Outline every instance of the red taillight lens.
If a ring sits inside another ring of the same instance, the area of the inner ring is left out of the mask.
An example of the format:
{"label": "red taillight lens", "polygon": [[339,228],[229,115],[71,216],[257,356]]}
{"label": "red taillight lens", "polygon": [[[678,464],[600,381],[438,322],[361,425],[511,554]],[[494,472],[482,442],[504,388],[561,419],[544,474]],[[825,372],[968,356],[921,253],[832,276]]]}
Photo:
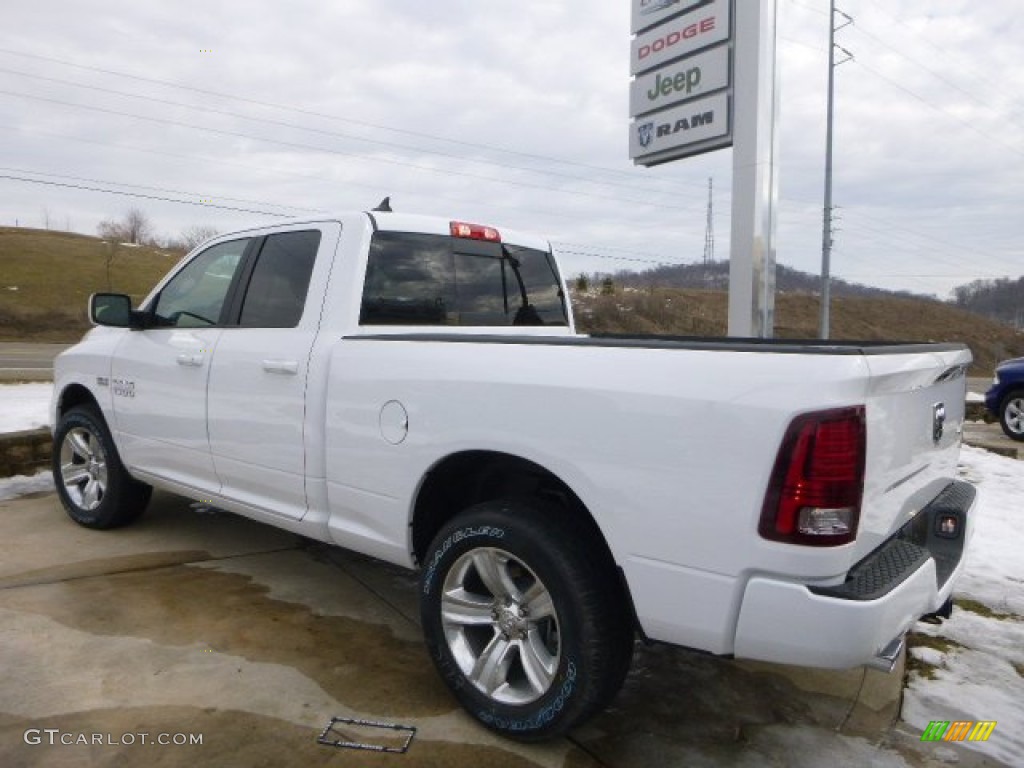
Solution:
{"label": "red taillight lens", "polygon": [[769,539],[807,545],[832,546],[848,543],[856,537],[863,492],[866,445],[865,409],[858,406],[806,414],[796,417],[790,425],[782,442],[766,494],[759,526],[760,535]]}
{"label": "red taillight lens", "polygon": [[449,223],[451,236],[460,238],[469,239],[482,240],[492,242],[501,242],[500,233],[494,228],[481,225],[462,222],[453,221]]}

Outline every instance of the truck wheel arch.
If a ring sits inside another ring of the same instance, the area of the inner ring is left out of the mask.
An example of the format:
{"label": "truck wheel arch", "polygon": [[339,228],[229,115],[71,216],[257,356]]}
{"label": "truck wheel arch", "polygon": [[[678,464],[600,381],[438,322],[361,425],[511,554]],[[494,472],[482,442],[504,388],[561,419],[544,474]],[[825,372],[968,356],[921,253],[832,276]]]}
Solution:
{"label": "truck wheel arch", "polygon": [[103,414],[102,409],[92,392],[82,384],[73,383],[65,387],[61,393],[58,401],[56,417],[58,421],[61,416],[72,408],[84,405],[92,406],[99,414]]}
{"label": "truck wheel arch", "polygon": [[[482,502],[507,497],[537,497],[553,503],[577,523],[577,529],[592,551],[608,568],[618,570],[613,554],[603,533],[591,513],[573,490],[555,474],[534,462],[509,454],[490,451],[467,451],[450,455],[435,464],[424,477],[414,503],[411,523],[412,553],[417,563],[421,563],[424,554],[438,531],[450,520],[466,509]],[[623,591],[632,611],[632,601],[624,577],[621,577]]]}

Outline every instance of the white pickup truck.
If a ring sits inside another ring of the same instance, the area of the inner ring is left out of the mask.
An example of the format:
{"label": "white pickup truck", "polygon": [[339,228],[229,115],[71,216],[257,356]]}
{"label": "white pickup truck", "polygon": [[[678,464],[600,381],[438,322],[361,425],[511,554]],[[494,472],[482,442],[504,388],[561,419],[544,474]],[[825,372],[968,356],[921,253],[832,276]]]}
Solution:
{"label": "white pickup truck", "polygon": [[432,660],[460,703],[483,724],[514,738],[537,740],[564,732],[607,704],[624,681],[636,636],[722,655],[817,667],[892,666],[907,630],[924,614],[946,615],[970,534],[974,488],[956,479],[970,352],[961,345],[581,336],[574,332],[572,311],[549,244],[534,235],[462,222],[375,211],[239,231],[218,237],[190,253],[135,310],[126,295],[94,294],[89,305],[95,328],[55,362],[53,470],[60,499],[74,521],[94,529],[127,525],[143,511],[153,486],[419,571],[423,630]]}

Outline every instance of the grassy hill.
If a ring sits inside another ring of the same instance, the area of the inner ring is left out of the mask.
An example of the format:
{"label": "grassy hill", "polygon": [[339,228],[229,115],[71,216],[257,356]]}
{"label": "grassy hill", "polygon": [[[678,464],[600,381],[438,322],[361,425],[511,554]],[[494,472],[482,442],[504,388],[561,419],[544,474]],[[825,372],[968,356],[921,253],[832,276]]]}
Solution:
{"label": "grassy hill", "polygon": [[[989,376],[1000,360],[1024,355],[1024,335],[1007,326],[936,300],[897,297],[833,297],[831,317],[831,338],[839,340],[884,340],[951,341],[967,343],[975,358],[970,375]],[[578,327],[585,332],[631,333],[724,336],[727,331],[728,299],[725,292],[667,288],[624,288],[611,295],[601,295],[596,290],[573,296]],[[776,296],[775,336],[779,338],[809,339],[817,337],[820,307],[818,296],[792,292]]]}
{"label": "grassy hill", "polygon": [[65,342],[76,341],[90,326],[85,312],[89,294],[99,291],[112,291],[130,294],[138,302],[179,258],[180,254],[169,253],[145,246],[112,245],[94,237],[70,233],[22,228],[0,227],[0,341],[44,341]]}
{"label": "grassy hill", "polygon": [[[94,237],[62,232],[0,227],[0,340],[75,342],[88,328],[85,303],[92,292],[106,290],[128,293],[138,302],[181,256],[147,247],[112,246]],[[974,375],[989,376],[998,360],[1024,355],[1024,335],[1008,327],[939,301],[891,296],[841,296],[833,299],[832,335],[835,339],[960,341],[969,344],[975,356]],[[727,324],[727,294],[721,290],[625,287],[608,296],[592,291],[572,296],[580,329],[587,332],[609,332],[725,336]],[[776,300],[776,336],[783,338],[814,338],[817,334],[819,306],[818,297],[804,293],[781,293]]]}

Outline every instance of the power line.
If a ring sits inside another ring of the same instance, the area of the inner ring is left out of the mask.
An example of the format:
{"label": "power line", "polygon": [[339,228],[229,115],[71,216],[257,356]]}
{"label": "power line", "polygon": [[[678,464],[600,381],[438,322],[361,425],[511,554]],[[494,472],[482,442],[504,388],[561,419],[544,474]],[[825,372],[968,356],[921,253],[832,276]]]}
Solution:
{"label": "power line", "polygon": [[393,165],[446,175],[520,187],[618,202],[628,202],[677,211],[677,206],[632,198],[616,197],[578,190],[554,189],[550,186],[450,169],[442,169],[420,164],[308,144],[269,138],[163,118],[136,114],[93,105],[88,105],[0,89],[0,94],[37,101],[162,124],[202,131],[219,135],[258,141],[299,149],[347,157],[353,157],[366,161]]}
{"label": "power line", "polygon": [[[60,59],[0,47],[0,53],[54,63],[60,65],[201,94],[221,99],[229,99],[258,106],[329,120],[348,123],[378,130],[383,130],[405,135],[538,160],[549,163],[555,163],[636,179],[634,172],[609,168],[553,157],[504,148],[494,145],[464,141],[401,128],[283,105],[206,89],[183,85],[169,81],[135,75],[114,70],[80,64]],[[694,182],[670,181],[669,183],[685,186],[696,186]]]}
{"label": "power line", "polygon": [[[957,260],[958,266],[967,263],[973,257],[960,255],[971,253],[970,249],[965,246],[950,242],[907,227],[893,224],[882,218],[850,209],[854,216],[860,216],[888,228],[884,230],[873,229],[855,220],[851,222],[854,227],[859,227],[886,237],[889,243],[893,236],[891,230],[906,233],[902,236],[905,241],[908,235],[930,243],[930,245],[920,247],[928,247],[929,257],[942,261],[941,257],[937,255],[937,251],[944,251],[954,256]],[[1015,258],[1011,261],[997,254],[991,253],[988,256],[1004,263],[1012,263],[1015,268],[1020,268],[1020,261]],[[947,258],[945,263],[952,263]]]}
{"label": "power line", "polygon": [[[981,72],[965,59],[934,43],[925,35],[921,33],[903,20],[893,15],[873,0],[863,0],[877,9],[879,13],[908,30],[913,36],[943,57],[944,62],[954,61],[960,71],[973,72],[973,82],[975,86],[989,87],[992,93],[995,93],[1004,98],[1016,90],[1011,86],[998,88],[990,84],[994,73],[990,70]],[[949,75],[938,76],[946,83],[949,79]],[[1020,110],[1019,105],[1011,100],[1010,105]],[[974,6],[975,10],[982,6]]]}
{"label": "power line", "polygon": [[98,192],[129,197],[161,201],[193,206],[265,215],[283,218],[291,218],[289,215],[262,210],[243,208],[205,202],[177,199],[136,192],[128,192],[69,183],[30,178],[8,174],[0,174],[0,179],[5,179],[34,184]]}
{"label": "power line", "polygon": [[[193,156],[166,151],[62,135],[35,128],[32,128],[33,135],[51,136],[58,139],[139,152],[147,153],[206,164],[212,163],[245,170],[255,170],[323,183],[334,184],[338,180],[324,176],[319,176],[281,169],[234,162],[222,159],[197,155]],[[140,185],[128,185],[110,180],[63,176],[25,169],[7,169],[32,175],[53,176],[67,179],[91,181],[111,186],[133,186],[138,188],[162,191],[162,189]],[[532,213],[550,213],[550,208],[535,208],[519,205],[507,205],[507,209]],[[559,219],[578,219],[582,221],[592,221],[593,217],[576,214],[570,210],[558,212]],[[466,203],[467,199],[446,195],[431,194],[431,199],[447,200],[461,205]],[[346,187],[360,187],[380,192],[381,186],[345,180]],[[251,201],[263,205],[270,205],[276,207],[287,207],[305,211],[321,211],[313,207],[302,208],[258,201]],[[646,230],[654,227],[663,228],[663,223],[647,224],[635,222],[630,226]],[[635,252],[610,246],[599,246],[607,250],[625,250],[625,252]],[[220,197],[225,200],[245,201],[245,199]],[[181,194],[204,197],[195,193],[183,192]],[[10,127],[0,124],[0,129],[15,130]],[[685,207],[680,211],[692,210]],[[179,190],[163,190],[177,192]],[[389,184],[389,189],[395,188]],[[417,193],[409,192],[411,196]]]}
{"label": "power line", "polygon": [[[334,138],[354,141],[422,154],[431,155],[467,162],[467,158],[459,154],[370,138],[267,118],[250,116],[213,107],[193,105],[146,95],[138,94],[10,69],[0,67],[0,72],[20,77],[71,86],[76,88],[191,110],[280,127]],[[527,167],[510,163],[474,158],[470,162],[478,163],[550,177],[605,186],[643,193],[648,190],[636,185],[607,181],[544,169]],[[632,176],[633,181],[644,177]]]}
{"label": "power line", "polygon": [[[997,138],[912,90],[878,72],[865,64],[858,58],[857,63],[865,70],[944,115],[962,124],[990,140],[998,143],[1011,151],[1024,156],[1024,152],[1001,141]],[[951,87],[964,94],[982,106],[991,107],[986,102],[978,98],[973,92],[961,87],[951,80],[947,74],[937,72],[871,33],[858,26],[855,30],[943,82],[947,87]],[[826,15],[824,11],[794,0],[790,0],[791,4],[815,13]],[[812,45],[788,38],[782,38],[789,42],[820,50]],[[916,36],[939,51],[945,53],[944,49],[937,47],[920,34]],[[984,77],[979,80],[984,83]]]}
{"label": "power line", "polygon": [[[60,174],[56,174],[26,169],[0,166],[0,171],[7,171],[13,173],[27,174],[67,180],[102,184],[113,186],[147,190],[155,192],[162,192],[198,198],[202,201],[208,199],[209,195],[167,188],[135,184],[99,179]],[[265,201],[216,195],[217,199],[230,202],[236,202],[266,206],[304,212],[329,213],[322,209],[287,205]]]}
{"label": "power line", "polygon": [[564,254],[628,262],[650,264],[662,266],[681,266],[689,262],[683,262],[664,260],[666,261],[616,256],[590,251],[579,251],[570,249],[556,248],[557,253],[560,255]]}

